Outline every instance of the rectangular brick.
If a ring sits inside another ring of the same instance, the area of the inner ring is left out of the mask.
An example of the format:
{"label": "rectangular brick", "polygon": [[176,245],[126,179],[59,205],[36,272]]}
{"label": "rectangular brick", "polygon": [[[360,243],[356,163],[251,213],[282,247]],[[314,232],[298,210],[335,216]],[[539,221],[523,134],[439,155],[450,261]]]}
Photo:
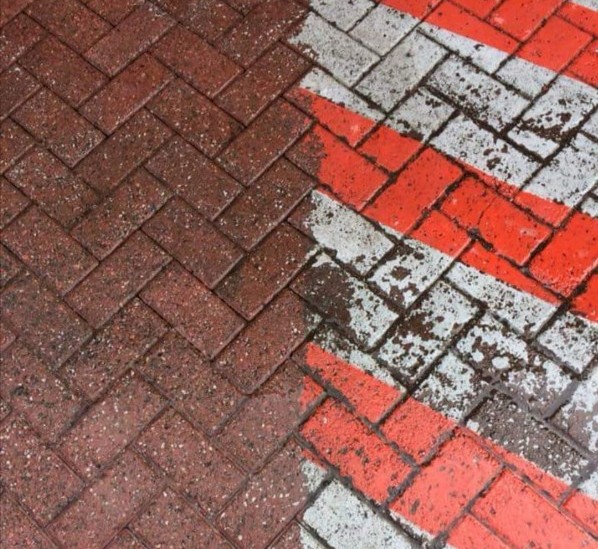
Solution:
{"label": "rectangular brick", "polygon": [[227,57],[220,53],[201,38],[181,26],[177,26],[164,37],[160,41],[153,50],[154,55],[197,89],[209,97],[213,97],[229,83],[242,70]]}
{"label": "rectangular brick", "polygon": [[21,264],[4,246],[0,246],[0,287],[3,287],[19,273],[21,269]]}
{"label": "rectangular brick", "polygon": [[[598,262],[598,255],[597,220],[585,214],[573,215],[563,228],[559,230],[542,250],[534,258],[530,264],[530,273],[537,279],[563,295],[568,296],[596,266]],[[557,266],[566,265],[565,274]]]}
{"label": "rectangular brick", "polygon": [[157,97],[152,100],[149,107],[151,111],[171,126],[202,152],[210,157],[214,157],[234,136],[241,128],[237,122],[207,99],[181,80],[177,80],[171,84]]}
{"label": "rectangular brick", "polygon": [[107,86],[85,103],[80,112],[106,133],[109,134],[128,119],[167,84],[172,77],[169,70],[147,53],[136,60],[109,82]]}
{"label": "rectangular brick", "polygon": [[9,248],[32,270],[52,284],[61,294],[66,293],[97,265],[96,261],[73,239],[55,222],[35,207],[30,209],[3,231],[1,240]]}
{"label": "rectangular brick", "polygon": [[110,25],[93,12],[85,7],[79,0],[65,0],[57,4],[52,0],[38,0],[28,7],[27,13],[34,18],[42,25],[47,28],[55,35],[77,51],[82,52],[92,45],[96,40],[110,29]]}
{"label": "rectangular brick", "polygon": [[0,149],[3,153],[0,159],[0,173],[2,173],[24,154],[33,144],[34,142],[30,135],[10,119],[6,119],[0,125]]}
{"label": "rectangular brick", "polygon": [[0,191],[2,198],[0,205],[0,228],[4,228],[9,223],[29,204],[29,199],[13,185],[7,181],[4,177],[0,177]]}
{"label": "rectangular brick", "polygon": [[289,357],[290,353],[300,345],[318,323],[319,318],[308,310],[304,303],[289,291],[283,291],[235,340],[219,357],[216,363],[216,368],[225,375],[241,390],[246,393],[251,393],[260,385]]}
{"label": "rectangular brick", "polygon": [[21,413],[34,428],[43,436],[46,441],[54,442],[60,437],[64,430],[70,426],[80,412],[83,406],[82,399],[74,394],[66,384],[52,372],[21,343],[17,342],[4,353],[0,389],[2,396],[11,407]]}
{"label": "rectangular brick", "polygon": [[108,75],[113,76],[157,40],[173,25],[174,21],[161,10],[149,2],[144,2],[101,39],[94,44],[86,53],[86,57]]}
{"label": "rectangular brick", "polygon": [[98,258],[103,259],[108,255],[125,239],[157,211],[168,199],[170,192],[160,184],[157,180],[144,170],[140,170],[132,175],[97,207],[92,211],[72,230],[71,234]]}
{"label": "rectangular brick", "polygon": [[312,242],[284,223],[254,249],[239,268],[225,278],[217,290],[218,295],[247,319],[253,318],[294,276],[309,258],[314,247]]}
{"label": "rectangular brick", "polygon": [[130,452],[126,452],[103,477],[86,489],[82,496],[51,524],[50,529],[53,535],[63,544],[74,549],[99,549],[105,546],[110,540],[157,490],[159,486],[158,479],[139,457]]}
{"label": "rectangular brick", "polygon": [[[170,202],[157,214],[144,225],[144,232],[156,241],[182,264],[186,267],[208,287],[212,288],[229,272],[242,256],[242,252],[238,247],[216,228],[207,221],[197,212],[180,199],[176,198]],[[198,241],[204,247],[205,253],[197,254],[197,246]]]}
{"label": "rectangular brick", "polygon": [[145,110],[141,110],[121,127],[100,146],[81,162],[77,169],[77,173],[83,177],[91,186],[103,192],[107,192],[116,186],[120,181],[153,153],[171,134],[170,130],[157,119]]}
{"label": "rectangular brick", "polygon": [[243,325],[242,319],[238,316],[226,305],[206,288],[202,283],[185,270],[179,264],[174,264],[152,282],[141,294],[142,299],[157,311],[199,350],[209,357],[213,357],[236,335]]}
{"label": "rectangular brick", "polygon": [[291,44],[299,48],[302,52],[310,57],[344,84],[350,88],[357,83],[364,73],[379,60],[378,56],[345,33],[336,28],[314,13],[310,13],[306,18],[299,31],[289,40]]}
{"label": "rectangular brick", "polygon": [[163,408],[165,401],[137,374],[128,371],[111,389],[106,396],[87,411],[61,440],[58,451],[68,459],[79,473],[86,477],[92,477],[118,453],[128,445],[137,435]]}
{"label": "rectangular brick", "polygon": [[72,354],[90,334],[89,326],[51,292],[40,284],[32,275],[26,274],[12,283],[2,294],[2,314],[11,324],[17,334],[54,366],[62,362]]}
{"label": "rectangular brick", "polygon": [[490,488],[487,492],[474,506],[473,513],[515,546],[524,547],[532,544],[539,545],[543,544],[557,546],[578,547],[591,546],[594,542],[593,538],[575,525],[545,499],[541,497],[526,484],[509,472],[505,472]]}
{"label": "rectangular brick", "polygon": [[117,25],[125,17],[136,7],[144,2],[144,0],[82,0],[86,5],[113,25]]}
{"label": "rectangular brick", "polygon": [[483,239],[492,245],[495,251],[512,259],[519,264],[524,264],[533,252],[550,234],[549,228],[539,223],[526,213],[475,179],[467,178],[461,182],[457,188],[446,197],[442,204],[442,210],[451,218],[467,230],[474,231]]}
{"label": "rectangular brick", "polygon": [[44,89],[22,106],[14,115],[15,120],[21,124],[44,144],[71,168],[84,157],[103,140],[104,135],[83,118],[74,110],[51,92]]}
{"label": "rectangular brick", "polygon": [[61,511],[83,486],[82,482],[58,457],[53,451],[46,447],[32,429],[20,419],[14,419],[5,423],[0,429],[0,460],[4,485],[14,493],[18,495],[19,499],[42,525],[50,521],[61,512]]}
{"label": "rectangular brick", "polygon": [[237,62],[247,67],[284,34],[305,12],[305,8],[294,2],[289,2],[285,0],[266,0],[257,6],[241,22],[220,38],[217,44],[218,48]]}
{"label": "rectangular brick", "polygon": [[276,449],[301,421],[306,408],[302,399],[304,388],[304,375],[293,362],[287,361],[258,391],[242,404],[237,414],[231,419],[217,436],[218,443],[248,469],[253,470],[263,462],[266,457]]}
{"label": "rectangular brick", "polygon": [[18,65],[14,65],[0,75],[0,95],[2,98],[2,103],[0,106],[0,120],[4,119],[24,102],[38,89],[39,85],[33,77],[25,70]]}
{"label": "rectangular brick", "polygon": [[179,495],[169,489],[162,492],[157,498],[133,523],[130,527],[144,539],[148,540],[154,547],[203,547],[213,549],[229,549],[230,545],[216,530],[212,529],[204,519]]}
{"label": "rectangular brick", "polygon": [[290,85],[308,68],[309,64],[300,56],[282,44],[276,44],[271,51],[266,53],[258,60],[241,76],[222,93],[216,99],[217,104],[244,124],[248,124],[277,96]]}
{"label": "rectangular brick", "polygon": [[166,183],[175,193],[201,212],[205,216],[212,220],[217,217],[242,189],[241,185],[234,180],[213,162],[208,159],[187,142],[178,136],[173,139],[152,158],[146,165],[147,169]]}
{"label": "rectangular brick", "polygon": [[218,519],[219,527],[233,539],[242,539],[248,547],[263,548],[285,528],[305,503],[311,491],[303,471],[303,450],[292,440],[256,475],[252,477],[246,487],[236,495],[231,503]]}
{"label": "rectangular brick", "polygon": [[137,298],[128,304],[64,365],[61,370],[63,377],[90,400],[94,400],[118,378],[123,374],[128,367],[153,345],[166,330],[166,325],[156,314]]}
{"label": "rectangular brick", "polygon": [[381,503],[389,497],[389,491],[399,486],[407,477],[410,468],[395,450],[361,422],[342,405],[329,398],[301,428],[301,435],[343,475],[352,479],[353,486],[358,490],[366,493],[377,502]]}
{"label": "rectangular brick", "polygon": [[47,537],[37,524],[32,521],[20,508],[19,506],[10,499],[5,490],[0,496],[0,535],[4,543],[9,547],[17,547],[25,549],[56,549],[56,545]]}
{"label": "rectangular brick", "polygon": [[184,339],[174,332],[169,332],[158,344],[137,363],[136,369],[157,386],[174,402],[174,406],[209,431],[215,428],[231,415],[243,397],[228,380],[215,371],[209,361]]}
{"label": "rectangular brick", "polygon": [[397,318],[397,314],[390,308],[384,300],[372,292],[367,285],[334,262],[327,254],[323,253],[317,257],[315,262],[294,281],[291,288],[309,302],[325,316],[332,319],[353,340],[367,348],[373,347]]}
{"label": "rectangular brick", "polygon": [[98,268],[72,291],[67,296],[68,303],[91,324],[96,328],[102,325],[154,277],[169,260],[168,256],[146,236],[140,232],[136,232],[119,248],[108,258],[101,263]]}
{"label": "rectangular brick", "polygon": [[362,209],[365,204],[380,187],[384,184],[388,177],[385,173],[352,148],[321,126],[316,124],[308,134],[287,153],[287,157],[309,174],[317,178],[320,183],[330,188],[335,195],[340,198],[342,202],[358,210]]}
{"label": "rectangular brick", "polygon": [[353,210],[322,192],[314,191],[295,211],[290,219],[291,223],[300,230],[312,238],[323,247],[334,251],[336,258],[363,276],[393,247],[393,243],[379,230]]}
{"label": "rectangular brick", "polygon": [[226,3],[220,0],[157,0],[156,3],[163,9],[169,13],[190,29],[209,41],[213,41],[239,19],[239,14]]}
{"label": "rectangular brick", "polygon": [[250,188],[237,198],[231,206],[218,220],[218,224],[221,230],[246,250],[250,249],[280,223],[300,201],[315,183],[306,175],[284,159],[280,159],[274,166],[253,184]]}
{"label": "rectangular brick", "polygon": [[243,475],[228,458],[215,449],[208,439],[177,414],[170,414],[162,417],[147,430],[137,443],[137,448],[161,467],[174,481],[181,491],[198,503],[206,513],[212,514],[220,509],[228,498],[234,493],[243,479]]}
{"label": "rectangular brick", "polygon": [[23,14],[19,14],[17,17],[4,26],[0,32],[0,72],[7,68],[37,42],[44,36],[44,30],[30,18]]}
{"label": "rectangular brick", "polygon": [[19,62],[39,80],[65,101],[74,107],[78,106],[102,86],[106,81],[105,76],[72,50],[54,37],[50,36],[37,44]]}
{"label": "rectangular brick", "polygon": [[262,174],[279,157],[305,132],[311,123],[310,119],[297,109],[284,100],[278,99],[270,107],[253,122],[250,127],[236,138],[220,157],[220,164],[238,180],[245,184],[249,184]]}
{"label": "rectangular brick", "polygon": [[3,4],[3,9],[0,15],[0,26],[4,26],[8,21],[12,19],[16,16],[22,11],[30,4],[32,0],[6,0]]}
{"label": "rectangular brick", "polygon": [[[439,282],[433,288],[417,306],[411,309],[400,324],[380,349],[378,356],[394,371],[399,372],[412,382],[419,377],[432,362],[439,356],[450,341],[477,312],[477,308],[461,294],[443,282]],[[441,309],[442,315],[437,314]]]}
{"label": "rectangular brick", "polygon": [[97,202],[96,194],[81,178],[77,176],[48,151],[41,149],[35,149],[16,165],[6,173],[6,177],[27,195],[37,202],[44,212],[64,226],[69,227],[93,205]]}
{"label": "rectangular brick", "polygon": [[400,497],[391,504],[391,509],[430,533],[435,534],[445,529],[460,513],[478,492],[482,490],[485,486],[500,469],[500,464],[478,446],[471,439],[461,436],[452,439],[442,446],[438,454],[416,477],[414,481]]}

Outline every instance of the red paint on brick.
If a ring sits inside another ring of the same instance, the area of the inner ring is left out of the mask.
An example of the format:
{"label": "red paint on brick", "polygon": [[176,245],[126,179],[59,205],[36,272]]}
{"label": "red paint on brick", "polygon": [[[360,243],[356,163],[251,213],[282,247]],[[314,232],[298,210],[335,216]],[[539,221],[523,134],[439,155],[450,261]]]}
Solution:
{"label": "red paint on brick", "polygon": [[419,18],[423,18],[432,8],[438,4],[441,0],[383,0],[383,3],[398,10],[403,11]]}
{"label": "red paint on brick", "polygon": [[380,126],[368,138],[361,146],[358,150],[364,155],[372,158],[376,163],[392,172],[399,170],[402,166],[422,148],[422,143],[413,138],[401,135],[386,126]]}
{"label": "red paint on brick", "polygon": [[338,468],[341,475],[350,477],[354,486],[369,497],[380,503],[388,498],[391,490],[401,484],[406,478],[410,469],[397,452],[384,442],[372,431],[338,402],[328,398],[301,428],[301,435],[323,456],[334,466]]}
{"label": "red paint on brick", "polygon": [[450,532],[447,540],[450,545],[462,549],[479,549],[483,547],[485,549],[509,549],[509,545],[504,542],[479,521],[470,515],[465,515]]}
{"label": "red paint on brick", "polygon": [[417,462],[422,462],[435,446],[441,437],[446,434],[453,426],[453,422],[412,398],[408,398],[405,402],[395,409],[382,426],[382,431],[389,440],[397,444],[401,450],[407,453]]}
{"label": "red paint on brick", "polygon": [[598,536],[598,501],[592,499],[579,491],[575,491],[566,502],[563,507],[582,523],[594,536]]}
{"label": "red paint on brick", "polygon": [[499,463],[468,438],[463,436],[458,436],[445,443],[430,464],[424,467],[404,493],[391,504],[391,509],[428,531],[435,534],[446,528],[472,499],[491,479],[499,470]]}
{"label": "red paint on brick", "polygon": [[551,547],[564,547],[571,549],[593,547],[595,543],[590,536],[579,529],[546,500],[537,495],[533,490],[509,473],[505,473],[495,481],[489,490],[473,507],[473,513],[488,524],[513,544],[518,547],[540,546]]}
{"label": "red paint on brick", "polygon": [[374,423],[380,420],[383,415],[401,395],[397,389],[379,380],[360,369],[347,363],[341,359],[310,342],[305,348],[304,352],[306,365],[327,383],[347,397],[350,403],[354,406],[357,413]]}
{"label": "red paint on brick", "polygon": [[295,88],[286,95],[296,103],[313,115],[319,122],[333,133],[338,136],[346,139],[350,145],[354,147],[375,125],[375,121],[353,112],[344,107],[337,104],[310,91],[300,88]]}
{"label": "red paint on brick", "polygon": [[582,314],[594,322],[598,322],[598,275],[595,274],[587,281],[586,286],[582,292],[573,300],[572,304],[573,310]]}
{"label": "red paint on brick", "polygon": [[535,0],[531,3],[524,0],[505,0],[491,15],[489,22],[521,41],[526,40],[539,25],[555,11],[562,2],[562,0]]}
{"label": "red paint on brick", "polygon": [[591,36],[558,17],[553,16],[529,39],[518,53],[519,57],[558,72],[591,40]]}
{"label": "red paint on brick", "polygon": [[464,250],[471,240],[466,231],[459,227],[442,213],[437,210],[433,210],[415,230],[410,233],[410,236],[452,257],[457,257]]}
{"label": "red paint on brick", "polygon": [[324,185],[328,187],[344,202],[349,204],[359,210],[363,207],[369,198],[383,185],[387,178],[385,174],[343,142],[319,125],[313,128],[302,141],[290,151],[289,157],[317,178]]}
{"label": "red paint on brick", "polygon": [[598,12],[595,10],[580,4],[577,4],[573,2],[566,2],[558,12],[558,15],[581,28],[587,32],[598,36]]}
{"label": "red paint on brick", "polygon": [[519,264],[525,263],[532,253],[542,241],[546,239],[550,233],[548,228],[535,221],[528,215],[508,201],[492,191],[475,179],[468,177],[446,198],[442,205],[442,210],[450,217],[467,230],[476,230],[481,237],[492,245],[497,253],[507,256]]}
{"label": "red paint on brick", "polygon": [[[546,221],[552,225],[557,226],[566,218],[570,211],[568,206],[554,202],[528,192],[522,190],[517,193],[514,200],[515,203],[528,209],[536,216]],[[512,194],[516,194],[514,188]]]}
{"label": "red paint on brick", "polygon": [[363,213],[368,216],[400,232],[407,232],[424,215],[426,210],[445,192],[447,188],[459,178],[462,172],[442,155],[428,148],[398,176],[395,182],[385,189]]}
{"label": "red paint on brick", "polygon": [[585,48],[585,49],[567,68],[565,72],[568,76],[579,79],[594,87],[598,87],[598,40],[595,40]]}
{"label": "red paint on brick", "polygon": [[588,273],[598,265],[598,221],[590,216],[576,211],[563,228],[557,232],[544,249],[534,257],[530,265],[530,272],[539,280],[561,294],[568,296],[585,277]]}
{"label": "red paint on brick", "polygon": [[500,4],[501,0],[454,0],[454,4],[455,3],[465,8],[473,13],[479,17],[483,19],[499,4]]}

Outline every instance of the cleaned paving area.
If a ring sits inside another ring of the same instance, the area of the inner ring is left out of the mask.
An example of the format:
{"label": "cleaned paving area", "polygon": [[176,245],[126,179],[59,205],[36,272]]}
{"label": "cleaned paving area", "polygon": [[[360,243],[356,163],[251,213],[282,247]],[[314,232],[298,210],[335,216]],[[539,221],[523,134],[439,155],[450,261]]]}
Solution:
{"label": "cleaned paving area", "polygon": [[1,202],[0,537],[2,547],[83,549],[202,548],[272,549],[535,548],[598,548],[598,4],[591,0],[2,0],[0,11]]}

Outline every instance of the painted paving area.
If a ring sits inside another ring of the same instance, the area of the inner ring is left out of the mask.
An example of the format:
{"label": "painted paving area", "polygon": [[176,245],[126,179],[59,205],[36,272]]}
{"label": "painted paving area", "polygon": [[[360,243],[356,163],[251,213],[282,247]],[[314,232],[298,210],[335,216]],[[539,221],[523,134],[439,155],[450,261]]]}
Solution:
{"label": "painted paving area", "polygon": [[598,549],[598,2],[590,0],[3,0],[0,9],[1,205],[0,544],[3,548],[122,549],[406,549]]}

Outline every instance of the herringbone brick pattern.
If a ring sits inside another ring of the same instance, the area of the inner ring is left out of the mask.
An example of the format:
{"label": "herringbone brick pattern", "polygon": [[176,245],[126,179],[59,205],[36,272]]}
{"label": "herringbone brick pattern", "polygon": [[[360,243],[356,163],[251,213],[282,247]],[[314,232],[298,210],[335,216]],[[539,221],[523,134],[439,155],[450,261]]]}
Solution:
{"label": "herringbone brick pattern", "polygon": [[598,279],[596,80],[597,14],[585,2],[497,0],[414,1],[262,0],[3,0],[0,24],[2,370],[0,377],[0,529],[4,548],[273,548],[532,547],[566,547],[596,547],[596,398]]}

